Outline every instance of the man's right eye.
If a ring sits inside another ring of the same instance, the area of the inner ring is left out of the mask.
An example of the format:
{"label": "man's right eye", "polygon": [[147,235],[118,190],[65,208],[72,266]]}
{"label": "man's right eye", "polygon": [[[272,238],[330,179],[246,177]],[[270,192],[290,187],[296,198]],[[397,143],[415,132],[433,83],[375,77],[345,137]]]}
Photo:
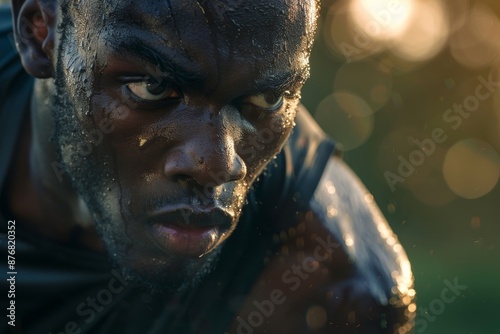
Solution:
{"label": "man's right eye", "polygon": [[127,89],[133,94],[140,99],[147,101],[174,100],[181,98],[180,92],[167,83],[163,82],[159,82],[154,80],[141,80],[143,81],[130,82],[126,84]]}
{"label": "man's right eye", "polygon": [[258,108],[269,111],[273,111],[278,109],[283,103],[284,99],[284,95],[280,95],[275,93],[270,92],[268,93],[254,95],[247,97],[244,102],[255,106]]}

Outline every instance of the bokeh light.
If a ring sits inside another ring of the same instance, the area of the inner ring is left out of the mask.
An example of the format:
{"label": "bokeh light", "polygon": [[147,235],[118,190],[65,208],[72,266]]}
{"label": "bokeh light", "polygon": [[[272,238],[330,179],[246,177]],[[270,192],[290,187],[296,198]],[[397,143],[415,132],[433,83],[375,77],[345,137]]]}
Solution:
{"label": "bokeh light", "polygon": [[383,50],[384,44],[356,29],[356,27],[352,22],[352,16],[346,2],[336,3],[330,7],[325,20],[323,32],[323,37],[330,52],[334,57],[340,60],[350,62],[365,58],[375,53]]}
{"label": "bokeh light", "polygon": [[410,61],[420,61],[428,59],[436,55],[446,44],[449,32],[448,20],[443,7],[439,1],[415,1],[413,10],[406,29],[396,38],[393,41],[391,49],[396,55]]}
{"label": "bokeh light", "polygon": [[451,190],[461,197],[469,199],[473,199],[481,197],[489,193],[496,185],[500,176],[500,157],[491,145],[477,139],[466,139],[457,143],[449,149],[446,155],[443,166],[443,174],[447,183]]}
{"label": "bokeh light", "polygon": [[321,101],[315,113],[315,117],[325,132],[329,134],[333,139],[342,144],[343,148],[347,151],[356,148],[365,142],[372,133],[374,124],[373,111],[365,100],[352,92],[346,91],[338,91],[328,96]]}
{"label": "bokeh light", "polygon": [[[405,125],[393,131],[386,136],[380,145],[378,159],[381,172],[388,178],[390,182],[394,180],[394,189],[407,189],[421,202],[434,207],[442,206],[449,203],[457,197],[448,187],[442,175],[442,163],[446,152],[440,145],[435,145],[432,151],[427,151],[427,155],[421,147],[423,142],[428,142],[429,135],[412,126]],[[390,176],[386,173],[392,173]]]}
{"label": "bokeh light", "polygon": [[385,105],[392,95],[392,77],[386,68],[372,61],[361,61],[352,63],[346,64],[339,69],[334,80],[334,92],[345,91],[349,91],[354,92],[366,102],[370,107],[372,111],[376,111]]}
{"label": "bokeh light", "polygon": [[[497,333],[498,323],[493,315],[488,319],[486,315],[499,308],[500,296],[496,288],[500,275],[497,264],[500,256],[500,230],[498,204],[500,193],[500,37],[500,0],[324,0],[323,15],[312,64],[313,74],[310,85],[305,87],[304,102],[315,114],[319,124],[335,139],[348,148],[343,158],[357,173],[371,192],[400,239],[412,263],[418,297],[417,306],[410,303],[408,310],[416,311],[417,323],[427,322],[426,333],[457,333],[465,330],[476,333]],[[451,281],[455,277],[469,286],[466,299],[458,298],[437,320],[430,323],[423,310],[440,296],[444,278]],[[431,154],[414,142],[431,138],[436,129],[441,132],[443,140],[437,140]],[[389,7],[400,4],[402,10],[392,17],[388,15]],[[403,160],[415,165],[400,169]],[[387,172],[392,173],[393,179],[385,177]],[[339,100],[351,101],[340,106]],[[338,212],[330,208],[332,216]]]}
{"label": "bokeh light", "polygon": [[459,30],[454,34],[450,40],[450,49],[453,56],[457,61],[463,65],[471,68],[487,66],[492,64],[498,58],[500,50],[500,40],[498,37],[498,31],[500,31],[500,22],[498,18],[490,8],[483,4],[475,4],[470,11],[465,17],[465,22]]}
{"label": "bokeh light", "polygon": [[313,306],[312,306],[307,310],[306,317],[306,321],[309,328],[309,329],[314,330],[313,331],[322,329],[326,324],[328,319],[326,310],[321,306],[317,305]]}
{"label": "bokeh light", "polygon": [[[497,149],[499,149],[500,151],[500,91],[495,91],[493,95],[493,101],[492,113],[490,121],[492,125],[492,128],[490,136],[492,140],[492,143],[498,143]],[[495,80],[498,80],[498,74]]]}
{"label": "bokeh light", "polygon": [[366,35],[378,40],[388,40],[396,38],[400,36],[408,24],[414,8],[415,0],[402,0],[398,1],[390,0],[351,0],[349,7],[353,21],[356,26],[355,30],[360,30]]}
{"label": "bokeh light", "polygon": [[340,1],[331,6],[326,18],[323,36],[332,54],[338,58],[342,58],[348,62],[356,61],[384,51],[407,62],[420,62],[435,56],[445,47],[452,27],[443,2],[435,0],[351,0],[347,1]]}

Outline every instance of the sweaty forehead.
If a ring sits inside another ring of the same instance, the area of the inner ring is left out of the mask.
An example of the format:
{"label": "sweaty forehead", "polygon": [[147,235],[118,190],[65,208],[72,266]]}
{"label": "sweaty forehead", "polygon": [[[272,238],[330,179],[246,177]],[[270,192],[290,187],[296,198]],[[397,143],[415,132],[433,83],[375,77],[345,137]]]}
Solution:
{"label": "sweaty forehead", "polygon": [[[88,23],[88,29],[109,32],[131,29],[131,31],[154,35],[161,38],[166,44],[181,44],[188,45],[193,43],[205,45],[204,51],[215,47],[226,52],[245,51],[267,52],[288,50],[292,52],[301,50],[308,51],[313,37],[317,9],[316,0],[162,0],[90,0],[81,2],[73,2],[76,15]],[[113,37],[121,37],[122,33]]]}

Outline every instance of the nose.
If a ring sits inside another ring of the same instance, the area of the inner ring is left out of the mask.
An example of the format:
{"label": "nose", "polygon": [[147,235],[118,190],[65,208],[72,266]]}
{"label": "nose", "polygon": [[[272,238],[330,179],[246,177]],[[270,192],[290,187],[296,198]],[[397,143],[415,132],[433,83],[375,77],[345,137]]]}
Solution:
{"label": "nose", "polygon": [[236,152],[234,136],[220,121],[220,127],[212,121],[206,124],[188,129],[185,138],[177,145],[169,150],[164,166],[164,172],[167,177],[172,180],[185,180],[194,182],[201,186],[212,187],[218,186],[222,184],[243,179],[246,175],[247,171],[246,164]]}

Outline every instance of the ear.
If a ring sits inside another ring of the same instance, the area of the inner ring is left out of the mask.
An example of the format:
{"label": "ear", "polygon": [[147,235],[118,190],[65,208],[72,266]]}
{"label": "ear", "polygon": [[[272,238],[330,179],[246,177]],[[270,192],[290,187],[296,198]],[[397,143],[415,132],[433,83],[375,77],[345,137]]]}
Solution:
{"label": "ear", "polygon": [[13,29],[17,47],[24,67],[28,73],[37,78],[48,78],[53,76],[53,59],[54,39],[56,16],[56,8],[53,0],[12,0]]}

